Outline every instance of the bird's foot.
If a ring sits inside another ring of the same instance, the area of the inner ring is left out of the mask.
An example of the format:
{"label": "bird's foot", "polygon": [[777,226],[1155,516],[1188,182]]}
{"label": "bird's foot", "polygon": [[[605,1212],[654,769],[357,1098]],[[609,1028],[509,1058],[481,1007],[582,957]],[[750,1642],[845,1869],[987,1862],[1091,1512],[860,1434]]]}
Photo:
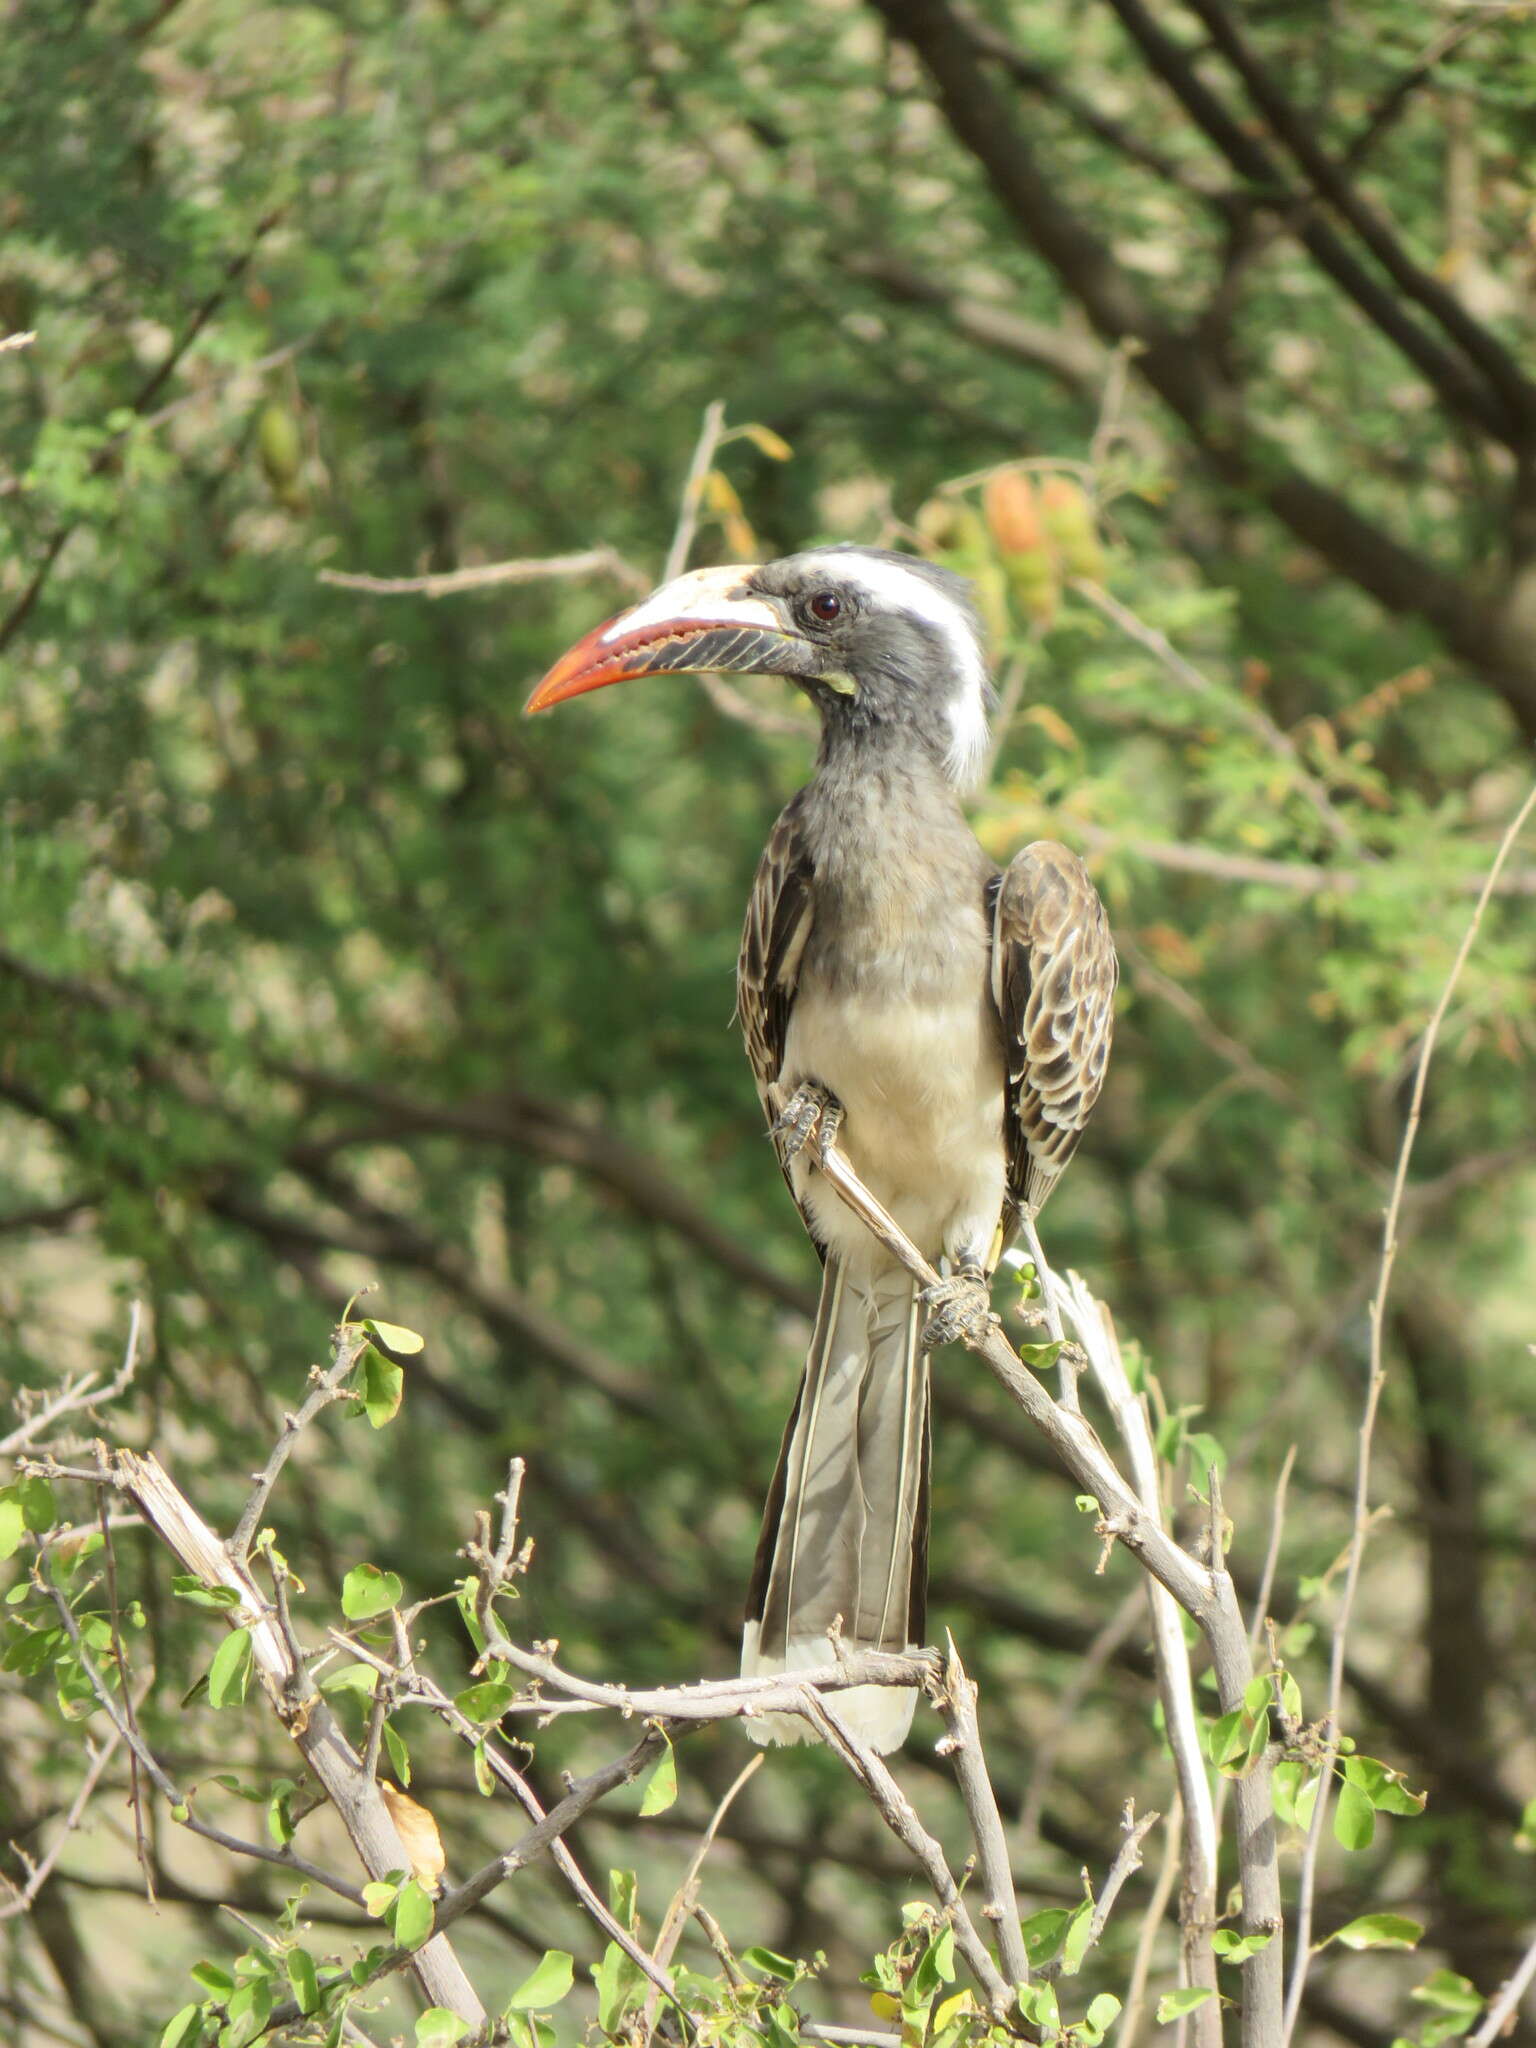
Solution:
{"label": "bird's foot", "polygon": [[953,1276],[923,1290],[920,1297],[932,1310],[921,1334],[921,1347],[928,1352],[954,1340],[980,1338],[1000,1319],[992,1312],[990,1291],[985,1275],[978,1266],[960,1266]]}
{"label": "bird's foot", "polygon": [[806,1082],[796,1087],[771,1127],[771,1134],[786,1165],[814,1141],[817,1156],[823,1158],[835,1142],[845,1114],[841,1103],[827,1090],[816,1083]]}

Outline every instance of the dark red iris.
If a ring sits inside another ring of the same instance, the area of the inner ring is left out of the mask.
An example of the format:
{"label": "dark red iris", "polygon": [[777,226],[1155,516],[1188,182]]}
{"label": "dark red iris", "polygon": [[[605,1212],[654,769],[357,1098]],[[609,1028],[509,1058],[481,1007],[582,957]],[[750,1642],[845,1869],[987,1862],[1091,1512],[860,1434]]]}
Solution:
{"label": "dark red iris", "polygon": [[809,610],[819,621],[830,622],[840,617],[843,607],[842,599],[833,591],[822,591],[813,595],[809,601]]}

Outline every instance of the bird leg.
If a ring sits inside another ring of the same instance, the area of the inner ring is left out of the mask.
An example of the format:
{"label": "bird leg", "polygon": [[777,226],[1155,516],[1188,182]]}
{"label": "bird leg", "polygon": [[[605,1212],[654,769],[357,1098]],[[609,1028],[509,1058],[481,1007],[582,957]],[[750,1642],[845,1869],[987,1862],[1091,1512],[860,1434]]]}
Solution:
{"label": "bird leg", "polygon": [[816,1083],[807,1081],[797,1085],[769,1129],[785,1166],[814,1140],[818,1157],[823,1157],[836,1141],[845,1113],[842,1105],[829,1091]]}
{"label": "bird leg", "polygon": [[921,1291],[920,1299],[933,1309],[922,1331],[920,1341],[925,1352],[961,1338],[982,1336],[990,1324],[1000,1321],[992,1312],[989,1282],[979,1259],[964,1256],[956,1265],[953,1275]]}

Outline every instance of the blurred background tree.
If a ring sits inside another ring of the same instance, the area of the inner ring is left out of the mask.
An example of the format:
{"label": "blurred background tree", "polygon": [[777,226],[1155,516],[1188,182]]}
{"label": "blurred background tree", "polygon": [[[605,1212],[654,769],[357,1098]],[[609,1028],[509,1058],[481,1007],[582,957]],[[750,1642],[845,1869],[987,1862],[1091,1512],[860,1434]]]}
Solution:
{"label": "blurred background tree", "polygon": [[[524,729],[519,705],[547,659],[625,592],[611,570],[435,598],[338,588],[322,571],[408,576],[609,547],[632,579],[660,571],[703,407],[770,430],[724,443],[703,501],[697,559],[780,553],[817,537],[927,542],[980,573],[1010,713],[976,827],[997,854],[1047,831],[1092,857],[1126,965],[1115,1066],[1090,1142],[1049,1216],[1052,1257],[1087,1274],[1156,1373],[1172,1455],[1191,1427],[1223,1447],[1240,1582],[1255,1591],[1282,1461],[1297,1446],[1272,1613],[1317,1706],[1349,1503],[1382,1209],[1417,1041],[1498,836],[1526,787],[1536,716],[1536,370],[1531,363],[1536,55],[1526,8],[1035,0],[521,5],[11,0],[0,45],[0,330],[37,333],[0,359],[0,1279],[7,1378],[24,1388],[120,1353],[130,1296],[146,1302],[147,1342],[125,1431],[203,1475],[205,1512],[228,1519],[340,1304],[361,1284],[430,1339],[394,1434],[315,1437],[288,1485],[289,1543],[334,1584],[359,1557],[440,1582],[512,1451],[528,1458],[529,1625],[575,1663],[640,1681],[729,1668],[758,1511],[804,1339],[813,1262],[772,1168],[729,1017],[738,918],[764,830],[811,755],[775,685],[747,684],[743,719],[679,678]],[[1349,1653],[1347,1727],[1431,1792],[1426,1817],[1325,1862],[1319,1934],[1377,1903],[1424,1920],[1434,1960],[1491,1990],[1520,1946],[1531,1881],[1514,1836],[1535,1781],[1528,1491],[1536,1156],[1531,1120],[1535,870],[1512,867],[1449,1017],[1408,1205],[1377,1451],[1377,1527]],[[1025,1896],[1050,1904],[1109,1859],[1121,1799],[1167,1803],[1134,1567],[1096,1559],[1066,1489],[960,1355],[940,1363],[933,1604],[977,1674]],[[217,1902],[277,1896],[154,1834],[159,1916],[144,1906],[125,1808],[108,1793],[31,1916],[4,1923],[21,2038],[136,2042],[191,1959],[226,1939]],[[826,1757],[775,1756],[737,1801],[715,1861],[749,1938],[828,1959],[844,1994],[909,1875]],[[669,1815],[583,1825],[590,1860],[634,1863],[656,1914],[744,1752],[724,1730],[693,1744]],[[30,1841],[74,1785],[54,1706],[0,1675],[0,1837]],[[142,1712],[194,1774],[223,1754],[220,1730],[176,1705],[210,1645],[160,1597],[142,1539],[123,1535],[158,1674]],[[1383,2044],[1413,2024],[1412,1972],[1328,1953],[1308,1991],[1307,2036]],[[1020,458],[1066,525],[1010,588],[959,478]],[[530,1872],[476,1936],[512,1979],[573,1926],[560,1891]],[[921,1733],[902,1769],[940,1833],[949,1795]],[[581,1741],[562,1729],[534,1766],[550,1787]],[[496,1837],[471,1796],[453,1823],[478,1854]],[[1100,1961],[1124,1978],[1131,1915]]]}

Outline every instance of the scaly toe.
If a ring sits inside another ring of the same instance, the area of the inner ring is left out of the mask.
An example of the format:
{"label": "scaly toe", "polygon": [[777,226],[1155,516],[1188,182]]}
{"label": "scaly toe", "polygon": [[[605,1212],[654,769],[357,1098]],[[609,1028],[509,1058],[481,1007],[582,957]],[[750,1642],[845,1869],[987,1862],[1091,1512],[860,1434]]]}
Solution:
{"label": "scaly toe", "polygon": [[813,1083],[804,1083],[795,1089],[771,1127],[771,1133],[786,1164],[797,1156],[816,1138],[819,1150],[824,1150],[834,1140],[843,1115],[842,1107],[826,1090]]}
{"label": "scaly toe", "polygon": [[984,1281],[971,1272],[962,1272],[925,1290],[920,1298],[934,1308],[921,1333],[921,1346],[927,1352],[947,1343],[982,1336],[993,1320],[989,1291]]}

